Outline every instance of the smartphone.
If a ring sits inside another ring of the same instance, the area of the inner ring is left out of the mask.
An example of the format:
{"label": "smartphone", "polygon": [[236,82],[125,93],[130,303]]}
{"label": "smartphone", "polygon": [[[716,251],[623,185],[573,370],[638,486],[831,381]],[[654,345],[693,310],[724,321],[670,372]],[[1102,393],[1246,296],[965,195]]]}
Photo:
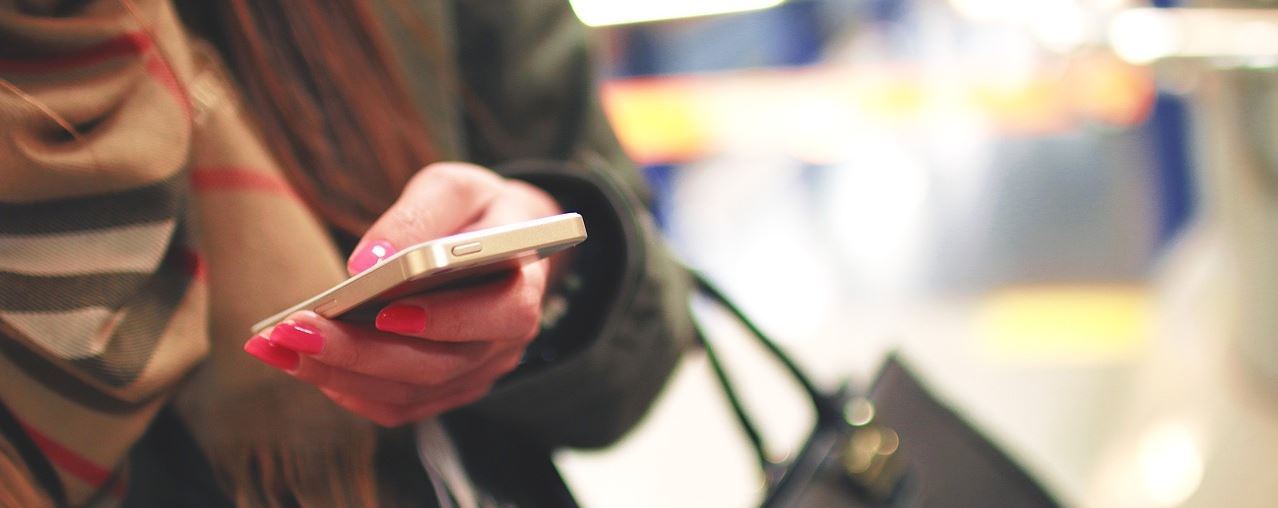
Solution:
{"label": "smartphone", "polygon": [[310,310],[323,317],[370,321],[387,304],[394,299],[435,289],[479,282],[579,244],[588,237],[582,217],[575,212],[560,215],[458,234],[414,245],[403,249],[370,268],[319,294],[253,325],[252,333],[256,334],[281,322],[296,311]]}

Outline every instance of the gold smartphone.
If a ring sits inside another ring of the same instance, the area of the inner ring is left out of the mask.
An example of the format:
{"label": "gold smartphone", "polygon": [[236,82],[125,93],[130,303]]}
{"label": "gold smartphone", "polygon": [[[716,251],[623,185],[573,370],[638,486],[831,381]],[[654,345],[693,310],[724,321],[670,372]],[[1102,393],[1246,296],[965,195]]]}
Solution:
{"label": "gold smartphone", "polygon": [[587,235],[582,217],[576,213],[565,214],[463,233],[433,240],[408,247],[383,260],[373,267],[311,298],[261,321],[252,326],[252,333],[256,334],[281,322],[296,311],[310,310],[326,318],[370,319],[391,300],[444,286],[484,280],[482,277],[501,273],[574,246],[585,240]]}

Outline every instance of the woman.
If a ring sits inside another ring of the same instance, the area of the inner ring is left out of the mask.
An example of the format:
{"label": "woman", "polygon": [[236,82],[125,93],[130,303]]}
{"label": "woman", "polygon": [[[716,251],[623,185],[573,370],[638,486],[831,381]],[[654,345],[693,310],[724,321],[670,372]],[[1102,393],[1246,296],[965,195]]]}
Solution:
{"label": "woman", "polygon": [[[640,181],[622,156],[593,100],[584,33],[562,0],[465,2],[325,0],[290,9],[273,1],[19,0],[0,6],[0,359],[0,506],[282,506],[571,505],[548,457],[555,446],[606,446],[632,425],[655,396],[689,337],[683,275],[659,247],[644,215]],[[334,284],[397,248],[458,231],[559,213],[582,212],[592,237],[570,257],[529,265],[507,280],[466,290],[406,298],[385,309],[374,325],[353,325],[302,313],[262,336],[247,337],[250,324]]]}

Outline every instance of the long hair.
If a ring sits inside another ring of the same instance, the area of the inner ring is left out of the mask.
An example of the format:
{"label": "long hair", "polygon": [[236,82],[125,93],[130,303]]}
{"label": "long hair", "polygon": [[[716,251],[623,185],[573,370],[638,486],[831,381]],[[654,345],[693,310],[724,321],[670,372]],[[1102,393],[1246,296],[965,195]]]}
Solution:
{"label": "long hair", "polygon": [[[290,2],[279,0],[181,0],[176,2],[186,24],[217,47],[238,83],[246,112],[299,196],[328,224],[357,237],[392,204],[413,173],[438,158],[425,120],[419,116],[371,1],[363,0],[317,0]],[[238,506],[417,506],[430,490],[428,478],[401,474],[377,475],[378,465],[391,456],[416,456],[411,445],[391,446],[373,456],[373,448],[390,434],[377,432],[372,423],[353,417],[318,423],[346,441],[338,450],[312,451],[304,436],[278,436],[280,428],[255,429],[253,439],[237,439],[251,446],[214,446],[208,453]],[[420,22],[410,28],[418,42],[437,52],[441,48]],[[397,0],[389,0],[397,16],[414,14]],[[246,430],[230,424],[214,431],[241,435]],[[263,390],[285,390],[294,384],[290,379],[288,385],[266,386]]]}
{"label": "long hair", "polygon": [[260,134],[303,200],[327,222],[351,234],[360,235],[394,200],[413,172],[437,158],[425,120],[419,116],[370,1],[356,0],[314,0],[300,3],[275,0],[220,0],[204,5],[211,19],[205,20],[207,34],[222,52],[242,89],[247,107],[260,130]]}

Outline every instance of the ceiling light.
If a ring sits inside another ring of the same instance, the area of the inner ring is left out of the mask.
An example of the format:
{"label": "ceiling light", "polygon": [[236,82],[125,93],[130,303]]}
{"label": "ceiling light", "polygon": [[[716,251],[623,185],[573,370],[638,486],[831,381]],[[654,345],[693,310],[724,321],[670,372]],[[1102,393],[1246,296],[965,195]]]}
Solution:
{"label": "ceiling light", "polygon": [[781,4],[786,0],[569,0],[573,10],[583,23],[592,26],[601,26],[656,21],[764,9]]}

